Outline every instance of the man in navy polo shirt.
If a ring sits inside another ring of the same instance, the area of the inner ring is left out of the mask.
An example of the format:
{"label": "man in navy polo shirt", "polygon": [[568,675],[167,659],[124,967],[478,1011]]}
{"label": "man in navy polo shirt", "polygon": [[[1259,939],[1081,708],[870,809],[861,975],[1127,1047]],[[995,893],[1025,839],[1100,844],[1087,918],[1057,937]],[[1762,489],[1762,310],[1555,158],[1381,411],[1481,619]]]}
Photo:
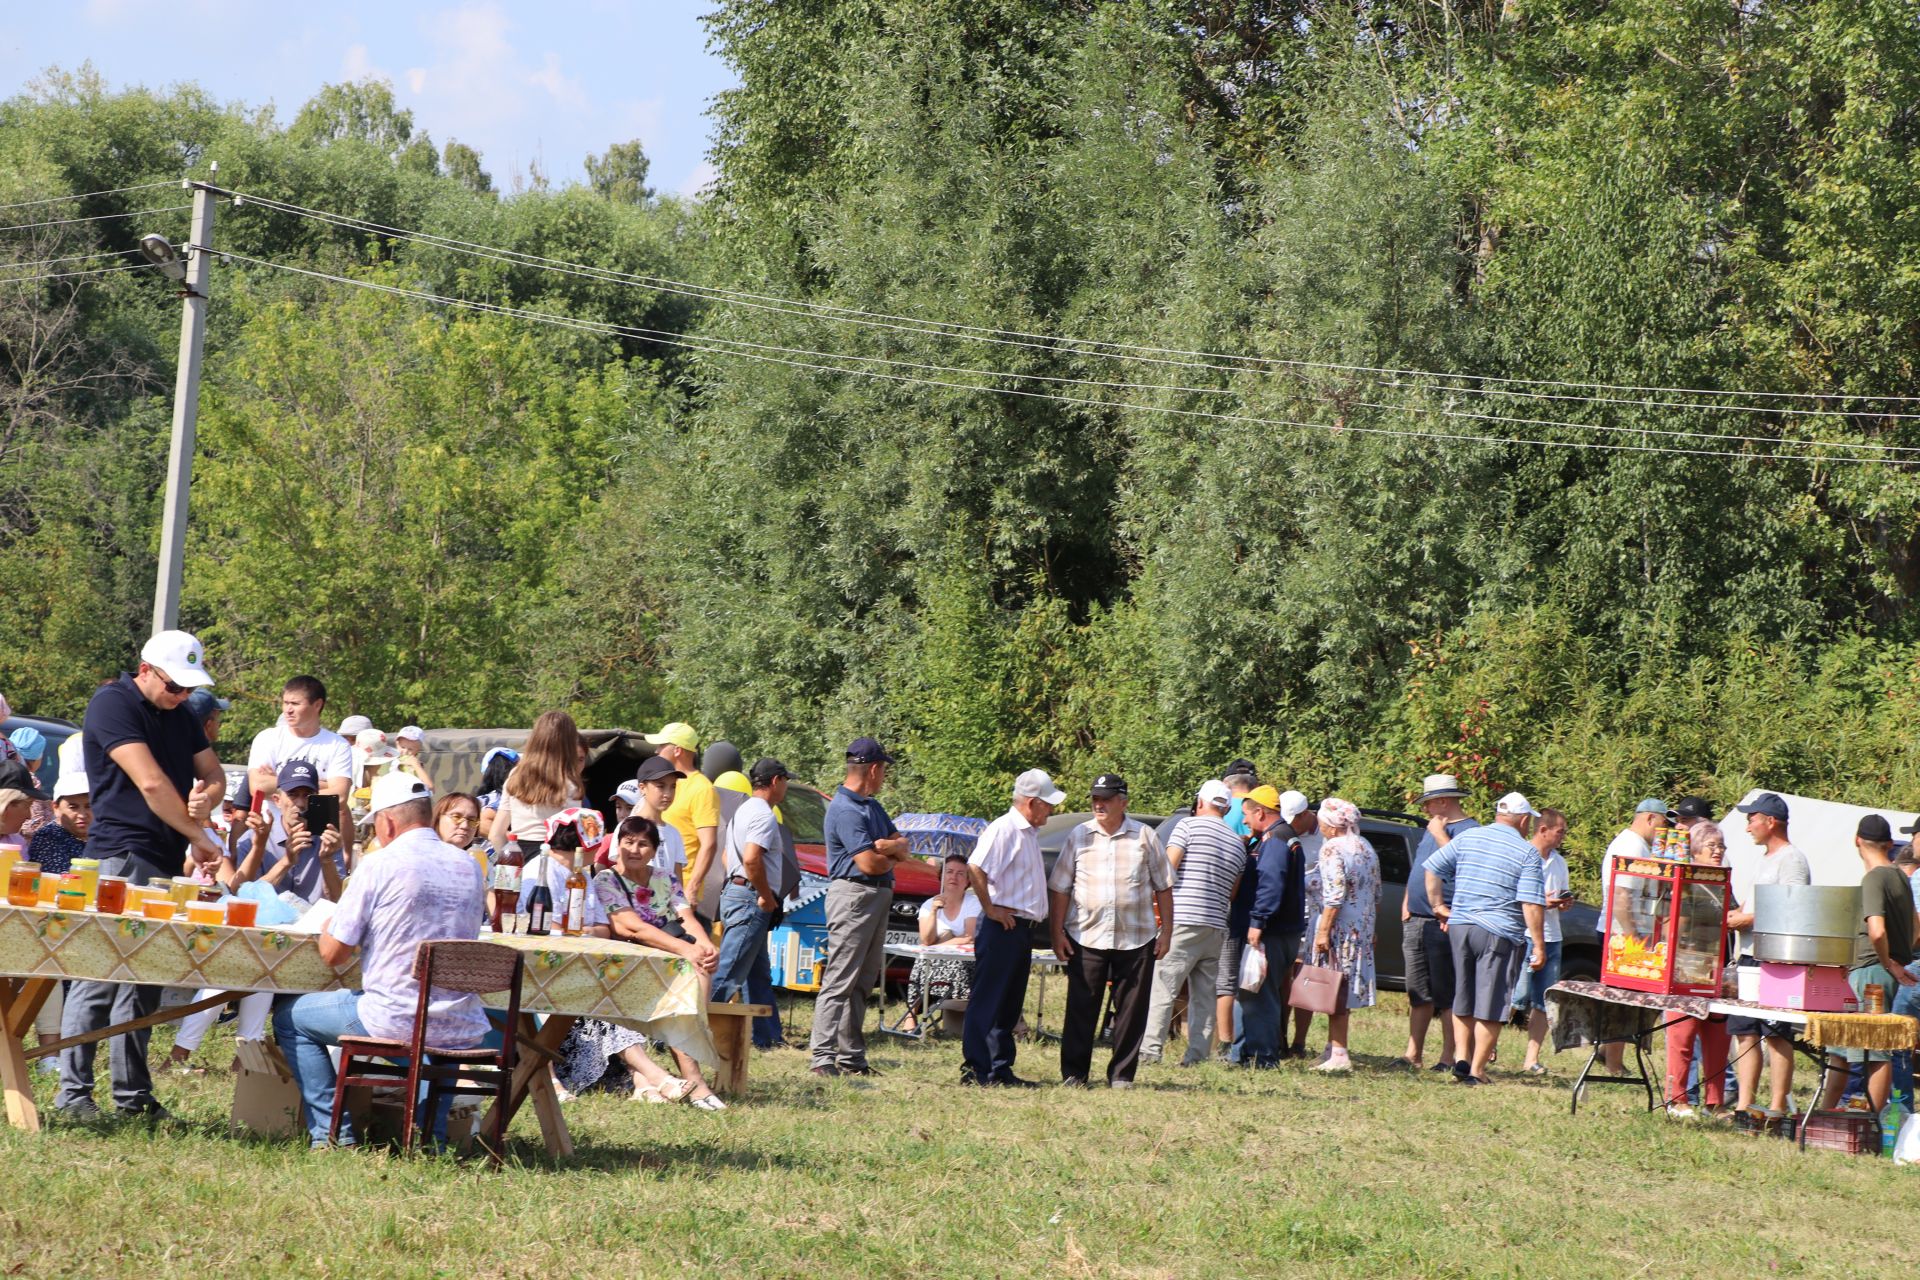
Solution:
{"label": "man in navy polo shirt", "polygon": [[[184,705],[193,689],[212,684],[200,642],[187,632],[169,631],[154,635],[142,649],[136,671],[98,689],[87,706],[82,729],[85,770],[92,790],[93,820],[87,847],[104,875],[128,877],[134,885],[182,874],[188,850],[199,865],[216,866],[223,852],[206,831],[206,819],[225,791],[225,775],[199,721]],[[159,1008],[160,987],[74,980],[67,989],[61,1036],[73,1037],[150,1015]],[[149,1031],[142,1029],[111,1040],[111,1078],[115,1106],[122,1116],[170,1117],[153,1096],[147,1057]],[[71,1119],[88,1120],[101,1114],[92,1096],[95,1042],[63,1050],[56,1107]]]}
{"label": "man in navy polo shirt", "polygon": [[885,926],[893,895],[893,867],[908,857],[906,838],[898,834],[889,815],[874,797],[884,784],[886,769],[893,759],[875,739],[863,736],[847,748],[845,779],[830,802],[824,823],[830,880],[826,897],[827,947],[811,1032],[811,1073],[824,1077],[874,1074],[866,1059],[863,1026],[867,997],[879,977],[884,955]]}

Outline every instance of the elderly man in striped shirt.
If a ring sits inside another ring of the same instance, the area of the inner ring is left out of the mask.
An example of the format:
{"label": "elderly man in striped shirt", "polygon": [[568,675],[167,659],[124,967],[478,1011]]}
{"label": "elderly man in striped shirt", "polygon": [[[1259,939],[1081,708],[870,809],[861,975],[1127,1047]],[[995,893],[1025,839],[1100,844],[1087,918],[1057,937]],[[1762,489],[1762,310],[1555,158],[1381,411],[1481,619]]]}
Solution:
{"label": "elderly man in striped shirt", "polygon": [[1032,960],[1032,926],[1047,918],[1045,867],[1038,843],[1038,831],[1065,796],[1044,770],[1028,769],[1015,779],[1011,809],[986,826],[969,859],[969,877],[983,914],[974,942],[975,972],[963,1026],[963,1085],[1033,1088],[1037,1083],[1014,1076],[1014,1030],[1022,1013]]}
{"label": "elderly man in striped shirt", "polygon": [[[1465,831],[1429,857],[1423,868],[1427,892],[1436,917],[1445,922],[1452,948],[1455,970],[1454,1016],[1471,1029],[1471,1044],[1459,1046],[1455,1077],[1458,1084],[1488,1084],[1485,1072],[1508,1012],[1510,995],[1524,965],[1538,971],[1545,964],[1544,921],[1544,881],[1541,857],[1527,839],[1536,812],[1523,794],[1512,791],[1497,802],[1494,824]],[[1449,878],[1454,882],[1450,899],[1444,885]]]}
{"label": "elderly man in striped shirt", "polygon": [[1066,964],[1068,983],[1067,1007],[1061,1041],[1061,1070],[1064,1085],[1086,1088],[1101,1001],[1111,981],[1113,992],[1112,1051],[1106,1077],[1111,1088],[1130,1089],[1140,1056],[1155,962],[1166,955],[1173,932],[1172,870],[1153,830],[1127,815],[1128,786],[1120,775],[1102,774],[1089,789],[1095,817],[1070,830],[1049,878],[1051,931],[1055,952]]}
{"label": "elderly man in striped shirt", "polygon": [[1214,1031],[1219,961],[1226,938],[1231,903],[1247,864],[1245,841],[1224,822],[1233,797],[1221,780],[1209,780],[1199,788],[1194,815],[1178,820],[1166,842],[1168,864],[1174,870],[1172,939],[1166,954],[1156,963],[1140,1061],[1159,1063],[1170,1033],[1175,1001],[1184,982],[1188,987],[1188,1039],[1182,1065],[1194,1065],[1209,1058]]}

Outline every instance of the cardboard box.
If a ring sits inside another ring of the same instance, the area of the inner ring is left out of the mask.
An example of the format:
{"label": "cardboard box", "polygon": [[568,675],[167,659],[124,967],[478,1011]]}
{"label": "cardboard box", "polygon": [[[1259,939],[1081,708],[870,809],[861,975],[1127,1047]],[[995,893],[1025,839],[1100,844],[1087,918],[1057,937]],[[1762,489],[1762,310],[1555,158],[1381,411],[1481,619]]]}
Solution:
{"label": "cardboard box", "polygon": [[[302,1137],[300,1096],[281,1050],[273,1042],[236,1041],[238,1063],[229,1130],[235,1136],[250,1134],[272,1138]],[[397,1142],[402,1124],[402,1109],[399,1100],[386,1093],[376,1100],[369,1089],[358,1087],[348,1090],[346,1109],[363,1140]],[[487,1100],[481,1097],[457,1097],[449,1114],[448,1141],[457,1150],[466,1150]]]}

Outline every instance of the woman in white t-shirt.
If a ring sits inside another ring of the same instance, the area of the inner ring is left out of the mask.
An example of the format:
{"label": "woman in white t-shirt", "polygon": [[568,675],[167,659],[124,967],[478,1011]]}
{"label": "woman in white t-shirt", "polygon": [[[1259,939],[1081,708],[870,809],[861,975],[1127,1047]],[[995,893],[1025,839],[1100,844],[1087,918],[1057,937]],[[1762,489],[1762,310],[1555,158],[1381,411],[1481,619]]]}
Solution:
{"label": "woman in white t-shirt", "polygon": [[582,774],[588,752],[573,720],[565,712],[549,711],[537,718],[524,751],[506,779],[489,838],[496,851],[504,849],[508,839],[518,839],[524,847],[536,847],[544,839],[548,820],[567,808],[582,804],[584,797]]}
{"label": "woman in white t-shirt", "polygon": [[[942,864],[941,893],[922,902],[918,923],[922,946],[958,946],[970,949],[981,915],[980,903],[968,886],[967,860],[964,855],[949,855]],[[921,957],[915,960],[908,979],[907,1013],[899,1029],[910,1033],[919,1031],[918,1013],[930,998],[966,1000],[971,990],[972,962],[956,957]]]}

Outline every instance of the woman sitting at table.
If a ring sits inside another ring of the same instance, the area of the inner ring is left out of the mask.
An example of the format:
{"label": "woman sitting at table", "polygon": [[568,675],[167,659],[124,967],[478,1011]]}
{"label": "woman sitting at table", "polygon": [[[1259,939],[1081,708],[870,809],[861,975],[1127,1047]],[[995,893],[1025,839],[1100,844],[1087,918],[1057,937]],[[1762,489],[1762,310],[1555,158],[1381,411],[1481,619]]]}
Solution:
{"label": "woman sitting at table", "polygon": [[[702,1000],[706,998],[718,954],[689,907],[678,874],[679,863],[664,854],[657,824],[645,817],[629,816],[617,829],[613,865],[595,875],[589,894],[606,917],[613,937],[686,958],[700,976]],[[656,1103],[687,1101],[701,1110],[724,1110],[727,1106],[710,1089],[695,1059],[676,1048],[672,1051],[679,1075],[669,1075],[647,1055],[647,1036],[629,1027],[597,1018],[578,1021],[561,1050],[565,1063],[557,1070],[563,1086],[577,1092],[593,1085],[605,1074],[609,1060],[618,1058],[632,1074],[634,1100]]]}
{"label": "woman sitting at table", "polygon": [[[1695,1114],[1688,1100],[1689,1075],[1698,1049],[1701,1102],[1708,1114],[1717,1117],[1725,1113],[1725,1079],[1730,1047],[1730,1039],[1725,1015],[1714,1015],[1705,1019],[1683,1018],[1666,1029],[1666,1101],[1668,1114],[1681,1119]],[[1723,830],[1713,821],[1699,821],[1688,829],[1689,860],[1696,864],[1718,866],[1725,864],[1726,846]]]}
{"label": "woman sitting at table", "polygon": [[[918,928],[921,945],[970,947],[981,916],[980,903],[968,885],[967,856],[952,853],[943,860],[940,893],[923,901],[919,911]],[[920,1030],[916,1013],[935,990],[941,992],[944,999],[966,1000],[970,993],[972,964],[958,957],[920,957],[915,960],[908,979],[907,1012],[899,1029],[911,1033]]]}

